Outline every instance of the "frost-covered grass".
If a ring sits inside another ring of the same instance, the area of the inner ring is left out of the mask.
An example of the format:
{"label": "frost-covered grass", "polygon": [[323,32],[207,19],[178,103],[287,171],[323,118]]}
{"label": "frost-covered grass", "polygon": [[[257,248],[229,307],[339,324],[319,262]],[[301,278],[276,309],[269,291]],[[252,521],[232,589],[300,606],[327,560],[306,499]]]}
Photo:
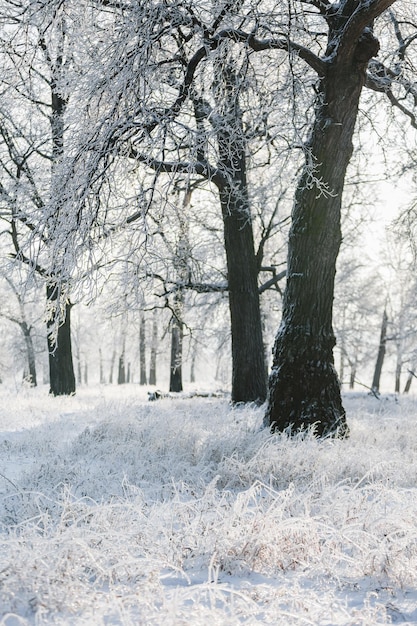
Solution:
{"label": "frost-covered grass", "polygon": [[42,625],[205,625],[264,624],[366,625],[417,622],[417,399],[377,400],[362,393],[345,397],[352,437],[347,441],[317,440],[308,435],[293,440],[261,430],[262,409],[247,407],[232,409],[224,399],[166,399],[149,404],[137,387],[82,389],[75,398],[47,398],[45,389],[9,393],[0,389],[0,626]]}

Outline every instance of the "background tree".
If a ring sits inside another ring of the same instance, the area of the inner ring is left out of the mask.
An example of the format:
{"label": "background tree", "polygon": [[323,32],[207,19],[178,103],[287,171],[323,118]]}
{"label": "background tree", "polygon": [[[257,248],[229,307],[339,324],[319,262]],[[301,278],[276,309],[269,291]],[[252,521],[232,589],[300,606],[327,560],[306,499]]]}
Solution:
{"label": "background tree", "polygon": [[[258,277],[262,260],[261,249],[255,250],[248,173],[249,153],[271,163],[272,146],[282,139],[276,129],[277,118],[269,117],[273,88],[265,100],[266,87],[259,98],[257,86],[260,74],[256,72],[249,55],[258,45],[238,29],[242,15],[240,3],[229,2],[222,9],[209,12],[202,2],[192,7],[179,3],[175,8],[132,3],[112,6],[117,20],[122,20],[124,27],[104,50],[96,47],[93,55],[109,68],[107,83],[92,77],[90,92],[82,96],[89,99],[89,106],[85,108],[85,132],[79,133],[83,140],[62,178],[64,189],[61,194],[82,199],[76,212],[83,217],[81,231],[89,230],[93,221],[95,230],[108,229],[112,215],[108,202],[104,213],[99,211],[104,186],[117,184],[117,173],[130,160],[155,172],[154,180],[165,186],[176,176],[185,174],[206,181],[205,189],[217,187],[222,211],[231,313],[233,365],[232,397],[234,401],[263,401],[266,393],[262,332],[259,308]],[[148,216],[153,209],[153,193],[142,193],[146,189],[155,189],[155,183],[142,186],[141,193],[134,202],[142,207],[124,218],[128,224]],[[254,11],[245,20],[248,26],[265,32],[263,21]],[[283,70],[275,83],[282,95],[288,72]],[[75,248],[80,228],[66,233]],[[272,20],[282,22],[282,16],[279,10]],[[279,40],[275,47],[285,48],[285,40]],[[259,48],[269,51],[269,42]],[[97,222],[98,215],[102,215],[107,219]],[[169,31],[164,28],[165,22],[171,24]],[[278,120],[281,130],[285,118]],[[120,57],[126,61],[121,68]],[[261,145],[270,147],[262,152]]]}
{"label": "background tree", "polygon": [[[0,101],[1,177],[0,188],[3,206],[7,208],[1,216],[10,223],[9,229],[14,257],[39,275],[46,284],[46,301],[50,380],[50,390],[53,395],[70,394],[75,392],[75,380],[72,361],[70,320],[70,304],[64,282],[58,280],[49,267],[49,258],[61,255],[55,241],[54,232],[63,218],[57,192],[57,168],[64,155],[65,118],[69,97],[65,86],[70,65],[72,61],[65,10],[60,6],[28,7],[23,3],[4,0],[0,5],[0,18],[5,26],[0,44],[0,62],[3,74],[3,88]],[[54,220],[47,219],[52,213]]]}

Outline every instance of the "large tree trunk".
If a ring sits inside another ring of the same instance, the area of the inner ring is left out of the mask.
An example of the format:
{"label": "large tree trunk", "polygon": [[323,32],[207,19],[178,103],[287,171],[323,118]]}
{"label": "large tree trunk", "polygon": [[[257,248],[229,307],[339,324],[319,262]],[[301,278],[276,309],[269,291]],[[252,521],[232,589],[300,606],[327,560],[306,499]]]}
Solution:
{"label": "large tree trunk", "polygon": [[239,181],[235,181],[240,187],[232,187],[227,184],[221,190],[220,195],[223,217],[225,246],[227,263],[229,304],[231,323],[232,353],[232,401],[236,403],[241,402],[251,402],[262,403],[266,397],[266,380],[258,285],[258,270],[254,246],[252,226],[246,194],[246,189],[239,185]]}
{"label": "large tree trunk", "polygon": [[216,84],[218,105],[224,123],[218,123],[217,136],[219,151],[219,161],[218,166],[223,175],[215,179],[219,192],[224,228],[224,237],[227,266],[229,304],[231,323],[232,353],[232,401],[236,403],[243,402],[263,403],[266,398],[266,380],[258,282],[258,264],[255,252],[250,204],[248,195],[246,173],[246,141],[242,125],[242,115],[239,107],[236,77],[232,68],[222,66]]}
{"label": "large tree trunk", "polygon": [[[58,327],[57,332],[53,332],[55,323],[54,318],[54,311],[47,323],[47,336],[49,360],[50,394],[55,396],[64,395],[70,395],[74,394],[76,389],[71,346],[71,304],[66,302],[65,309],[65,319]],[[57,285],[47,285],[47,300],[51,305],[52,312],[57,305],[58,291]]]}
{"label": "large tree trunk", "polygon": [[339,381],[334,366],[333,349],[335,342],[332,324],[332,312],[336,261],[341,241],[340,219],[342,194],[346,171],[352,152],[352,141],[361,91],[364,84],[368,60],[378,51],[378,43],[367,29],[360,38],[350,43],[354,49],[332,54],[347,16],[340,15],[340,23],[335,19],[329,37],[329,47],[326,54],[328,60],[319,84],[314,123],[309,143],[305,146],[306,162],[296,191],[289,240],[287,268],[287,284],[284,296],[282,321],[275,340],[273,366],[269,382],[269,399],[265,421],[272,429],[281,431],[288,429],[295,431],[314,425],[316,435],[343,434],[347,433],[345,413],[342,405]]}

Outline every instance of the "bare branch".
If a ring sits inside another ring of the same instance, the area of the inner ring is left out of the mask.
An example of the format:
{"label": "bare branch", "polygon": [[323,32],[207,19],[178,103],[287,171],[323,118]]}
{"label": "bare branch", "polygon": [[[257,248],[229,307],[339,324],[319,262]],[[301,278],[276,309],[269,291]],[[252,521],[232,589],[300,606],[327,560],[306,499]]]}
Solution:
{"label": "bare branch", "polygon": [[[287,272],[288,271],[284,270],[279,273],[274,275],[274,276],[259,287],[259,294],[263,293],[267,290],[274,286],[278,287],[278,285],[279,281],[286,277]],[[280,288],[278,290],[281,292]]]}

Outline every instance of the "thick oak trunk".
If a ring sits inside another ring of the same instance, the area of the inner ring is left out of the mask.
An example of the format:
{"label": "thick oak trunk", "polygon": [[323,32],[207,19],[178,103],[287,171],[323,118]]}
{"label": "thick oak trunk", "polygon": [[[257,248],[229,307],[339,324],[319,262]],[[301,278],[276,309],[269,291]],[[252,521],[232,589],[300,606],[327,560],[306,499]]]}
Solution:
{"label": "thick oak trunk", "polygon": [[[341,60],[336,54],[327,63],[325,74],[320,80],[315,118],[309,143],[305,146],[306,162],[295,196],[289,242],[287,269],[287,284],[284,297],[282,321],[275,340],[273,366],[269,382],[269,397],[265,423],[273,429],[297,431],[314,425],[316,435],[336,434],[343,435],[347,433],[345,414],[342,404],[339,381],[334,366],[333,350],[335,339],[332,324],[332,314],[336,261],[341,241],[340,219],[342,193],[346,171],[352,152],[352,140],[361,92],[365,78],[367,62],[378,51],[378,44],[369,31],[354,44],[354,52]],[[330,33],[329,42],[337,40],[335,33]],[[332,50],[329,45],[328,56],[329,60]]]}
{"label": "thick oak trunk", "polygon": [[220,193],[220,197],[223,215],[225,247],[227,263],[229,304],[231,323],[232,355],[232,401],[236,403],[243,402],[251,402],[262,403],[266,397],[266,383],[263,342],[258,287],[258,270],[254,247],[252,226],[245,190],[242,186],[233,189],[227,185]]}
{"label": "thick oak trunk", "polygon": [[[54,322],[53,318],[47,321],[47,334],[49,361],[50,394],[55,396],[64,395],[70,395],[74,394],[76,389],[72,355],[71,336],[71,303],[65,305],[65,320],[60,324],[56,333],[51,333]],[[51,308],[54,309],[57,303],[58,289],[56,285],[47,285],[47,301],[51,303]]]}
{"label": "thick oak trunk", "polygon": [[219,192],[224,228],[224,237],[227,267],[232,349],[232,390],[231,395],[233,403],[246,402],[262,403],[266,398],[266,381],[258,280],[258,265],[255,252],[250,204],[248,194],[246,171],[246,141],[239,102],[238,80],[232,67],[221,65],[215,83],[215,93],[222,122],[217,129],[219,156],[218,168],[221,174],[216,181]]}

